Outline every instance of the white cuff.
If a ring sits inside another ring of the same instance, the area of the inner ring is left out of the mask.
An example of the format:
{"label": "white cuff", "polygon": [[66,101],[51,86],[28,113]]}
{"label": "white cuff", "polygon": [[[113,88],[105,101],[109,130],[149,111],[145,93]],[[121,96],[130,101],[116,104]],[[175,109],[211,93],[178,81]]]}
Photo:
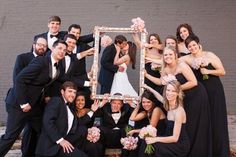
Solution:
{"label": "white cuff", "polygon": [[100,101],[99,104],[99,108],[102,108],[103,106],[102,101]]}
{"label": "white cuff", "polygon": [[80,53],[77,54],[77,58],[79,61],[82,57]]}
{"label": "white cuff", "polygon": [[55,142],[58,144],[64,140],[64,138],[61,138]]}
{"label": "white cuff", "polygon": [[90,82],[89,81],[85,81],[84,83],[84,87],[89,87],[90,86]]}
{"label": "white cuff", "polygon": [[92,111],[90,111],[87,113],[90,118],[93,116],[94,112]]}
{"label": "white cuff", "polygon": [[22,104],[20,105],[21,109],[23,109],[30,104],[28,103],[24,104]]}
{"label": "white cuff", "polygon": [[87,72],[87,76],[90,80],[92,77],[90,77],[90,76]]}

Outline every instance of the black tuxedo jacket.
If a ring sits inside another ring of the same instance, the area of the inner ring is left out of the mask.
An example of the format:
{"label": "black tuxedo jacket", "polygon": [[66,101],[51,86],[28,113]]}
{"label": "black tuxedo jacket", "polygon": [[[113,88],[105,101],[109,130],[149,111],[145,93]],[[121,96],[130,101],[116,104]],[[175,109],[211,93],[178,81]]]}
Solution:
{"label": "black tuxedo jacket", "polygon": [[[43,91],[47,89],[45,88],[59,76],[57,75],[54,79],[52,79],[52,69],[51,60],[50,56],[46,57],[40,56],[35,58],[34,58],[27,67],[26,67],[17,75],[15,84],[14,89],[17,105],[28,103],[32,106],[34,106],[39,99]],[[57,73],[58,75],[59,74],[59,69]]]}
{"label": "black tuxedo jacket", "polygon": [[[45,109],[43,117],[43,126],[40,137],[39,138],[36,150],[36,154],[42,156],[53,156],[57,154],[60,148],[60,145],[55,142],[62,138],[66,139],[65,138],[67,134],[68,124],[68,117],[66,105],[62,97],[53,97],[46,106]],[[73,135],[76,131],[77,127],[77,120],[76,120],[74,112],[71,110],[74,115],[74,119],[72,127],[69,133]]]}
{"label": "black tuxedo jacket", "polygon": [[[48,36],[47,38],[48,32],[44,32],[46,33],[40,33],[42,34],[35,35],[33,40],[36,41],[36,39],[38,39],[40,37],[45,38],[48,43]],[[65,31],[62,31],[58,32],[58,34],[56,36],[58,39],[63,40],[64,36],[68,33]],[[46,51],[50,51],[50,50],[48,47]]]}
{"label": "black tuxedo jacket", "polygon": [[14,68],[13,73],[13,81],[15,84],[15,81],[17,74],[31,62],[35,57],[33,53],[34,52],[27,52],[29,53],[25,53],[18,55],[16,59]]}
{"label": "black tuxedo jacket", "polygon": [[[94,34],[91,34],[87,35],[81,36],[77,42],[80,43],[80,42],[89,43],[93,41],[94,40],[93,35]],[[42,33],[34,36],[34,40],[35,42],[37,38],[41,37],[46,39],[47,40],[48,40],[47,37],[48,32],[44,32],[46,33]],[[66,31],[59,31],[57,37],[59,39],[63,40],[65,35],[69,33]],[[48,48],[47,51],[49,50]]]}
{"label": "black tuxedo jacket", "polygon": [[116,53],[116,49],[114,44],[113,44],[109,46],[108,46],[104,49],[103,54],[101,58],[101,67],[98,81],[103,87],[103,85],[107,86],[111,86],[113,81],[114,75],[118,70],[118,66],[113,64]]}
{"label": "black tuxedo jacket", "polygon": [[[78,63],[78,66],[80,70],[79,73],[80,76],[83,75],[87,73],[86,70],[86,57],[84,57],[80,59]],[[87,50],[91,48],[92,47],[84,43],[80,42],[78,42],[77,45],[77,49],[76,53],[80,53]]]}
{"label": "black tuxedo jacket", "polygon": [[[33,53],[31,52],[26,52],[28,53],[23,53],[18,55],[16,59],[14,68],[13,73],[13,83],[14,85],[16,81],[16,77],[22,69],[24,69],[35,57]],[[14,103],[14,104],[16,103],[14,98],[15,98],[14,92],[13,88],[10,88],[7,94],[5,101],[7,104],[12,103],[10,104]]]}
{"label": "black tuxedo jacket", "polygon": [[88,81],[87,73],[83,75],[81,74],[81,70],[80,66],[81,62],[77,59],[75,54],[73,54],[70,56],[71,60],[69,67],[66,73],[65,72],[66,65],[65,60],[65,58],[60,61],[59,64],[60,74],[57,80],[55,81],[51,84],[47,93],[47,96],[53,97],[54,96],[60,96],[60,88],[62,84],[66,81],[70,81],[74,82],[77,86],[79,88],[83,88],[84,86],[85,81]]}

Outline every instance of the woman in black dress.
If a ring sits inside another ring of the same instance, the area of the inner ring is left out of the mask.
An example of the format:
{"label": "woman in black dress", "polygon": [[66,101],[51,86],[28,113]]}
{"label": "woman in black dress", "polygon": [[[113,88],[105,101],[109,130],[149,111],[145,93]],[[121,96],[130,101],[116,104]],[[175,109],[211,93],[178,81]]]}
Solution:
{"label": "woman in black dress", "polygon": [[[160,72],[162,63],[161,59],[162,57],[162,53],[163,47],[162,42],[159,35],[155,33],[153,33],[148,36],[147,43],[144,45],[141,45],[141,43],[137,33],[136,34],[132,34],[133,36],[133,38],[138,48],[141,49],[142,47],[143,46],[145,47],[145,70],[152,76],[160,78]],[[145,84],[146,84],[152,88],[160,92],[160,87],[155,84],[151,81],[146,78],[145,79]]]}
{"label": "woman in black dress", "polygon": [[82,92],[78,92],[75,100],[75,104],[76,112],[77,116],[78,128],[80,128],[78,134],[82,134],[83,136],[83,138],[78,140],[77,143],[77,147],[79,147],[81,149],[91,157],[103,157],[104,155],[104,148],[100,140],[94,143],[87,140],[87,129],[93,126],[94,124],[94,120],[93,115],[95,111],[97,111],[98,108],[103,106],[105,104],[101,102],[99,107],[99,101],[97,100],[96,99],[92,105],[90,105],[91,109],[85,107],[86,101],[86,95]]}
{"label": "woman in black dress", "polygon": [[191,157],[211,157],[211,134],[210,119],[209,102],[207,93],[203,85],[199,82],[197,82],[196,78],[193,73],[191,69],[187,64],[183,62],[179,62],[176,50],[172,47],[165,47],[163,54],[163,66],[162,75],[160,79],[152,76],[148,74],[145,76],[157,84],[162,85],[160,84],[166,85],[169,81],[177,79],[181,84],[181,88],[184,92],[185,96],[184,101],[184,108],[186,112],[187,116],[187,120],[186,127],[190,142],[190,150],[188,156]]}
{"label": "woman in black dress", "polygon": [[225,96],[223,86],[219,77],[225,75],[225,71],[221,61],[215,54],[211,52],[203,51],[201,46],[199,42],[199,38],[196,36],[189,36],[185,41],[186,45],[191,53],[190,55],[182,57],[181,60],[185,62],[192,67],[194,73],[196,77],[205,87],[209,98],[210,106],[211,117],[212,135],[212,139],[213,157],[229,157],[229,141],[227,121],[227,114]]}
{"label": "woman in black dress", "polygon": [[[154,90],[149,87],[145,85],[144,87],[148,90],[146,90],[145,90],[141,97],[141,106],[139,103],[137,106],[133,111],[129,119],[135,122],[135,129],[132,130],[128,132],[128,135],[132,135],[136,137],[137,136],[138,138],[138,135],[142,127],[146,127],[147,125],[151,125],[157,129],[157,134],[161,136],[164,135],[166,127],[165,123],[166,115],[166,111],[163,106],[162,104],[161,107],[157,101],[157,99],[149,90]],[[125,156],[133,157],[137,157],[139,152],[144,152],[146,145],[147,144],[142,144],[142,140],[140,139],[139,138],[138,146],[135,150],[129,151],[128,155]],[[138,122],[138,126],[136,125]],[[140,147],[141,145],[141,149]]]}
{"label": "woman in black dress", "polygon": [[[132,113],[129,119],[135,122],[143,120],[147,118],[149,122],[149,123],[144,126],[151,125],[156,128],[157,128],[158,132],[158,134],[162,135],[164,133],[165,129],[164,121],[166,116],[166,112],[164,108],[156,103],[157,102],[155,96],[149,91],[144,91],[144,92],[141,97],[141,107],[139,103]],[[140,129],[135,129],[137,130],[132,130],[128,133],[130,134],[139,133]],[[146,86],[145,87],[145,88],[150,89],[150,87]]]}
{"label": "woman in black dress", "polygon": [[[166,128],[165,135],[163,136],[151,137],[146,137],[145,139],[147,144],[153,144],[153,145],[155,149],[155,156],[160,157],[186,157],[189,151],[190,146],[188,136],[185,128],[186,124],[186,115],[185,111],[183,107],[183,96],[182,91],[180,87],[180,83],[177,81],[170,81],[165,87],[163,93],[163,98],[160,94],[159,96],[159,101],[163,102],[164,106],[167,111]],[[158,95],[157,91],[155,95]]]}

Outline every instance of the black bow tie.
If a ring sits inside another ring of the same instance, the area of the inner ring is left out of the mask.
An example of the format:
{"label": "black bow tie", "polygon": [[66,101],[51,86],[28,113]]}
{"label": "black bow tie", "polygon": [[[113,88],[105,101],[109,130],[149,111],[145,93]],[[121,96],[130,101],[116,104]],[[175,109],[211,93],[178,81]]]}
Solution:
{"label": "black bow tie", "polygon": [[59,66],[59,64],[58,63],[54,63],[54,65],[56,68],[57,70]]}
{"label": "black bow tie", "polygon": [[112,112],[112,114],[114,114],[121,113],[119,111],[117,112]]}
{"label": "black bow tie", "polygon": [[73,53],[72,55],[72,51],[71,53],[66,53],[66,56],[72,57]]}
{"label": "black bow tie", "polygon": [[56,35],[54,35],[50,34],[50,38],[56,37],[57,38],[58,38],[58,34]]}

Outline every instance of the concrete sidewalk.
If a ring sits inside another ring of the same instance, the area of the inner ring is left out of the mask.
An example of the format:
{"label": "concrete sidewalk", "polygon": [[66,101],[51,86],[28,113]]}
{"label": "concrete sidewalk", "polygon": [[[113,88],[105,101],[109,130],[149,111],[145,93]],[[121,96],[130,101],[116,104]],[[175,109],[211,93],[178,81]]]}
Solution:
{"label": "concrete sidewalk", "polygon": [[[232,157],[236,157],[236,115],[228,115],[228,121],[229,135],[230,145]],[[12,148],[9,152],[5,157],[21,157],[20,145],[20,141],[18,140],[17,140]],[[5,127],[0,127],[0,135],[2,135],[4,133]]]}

